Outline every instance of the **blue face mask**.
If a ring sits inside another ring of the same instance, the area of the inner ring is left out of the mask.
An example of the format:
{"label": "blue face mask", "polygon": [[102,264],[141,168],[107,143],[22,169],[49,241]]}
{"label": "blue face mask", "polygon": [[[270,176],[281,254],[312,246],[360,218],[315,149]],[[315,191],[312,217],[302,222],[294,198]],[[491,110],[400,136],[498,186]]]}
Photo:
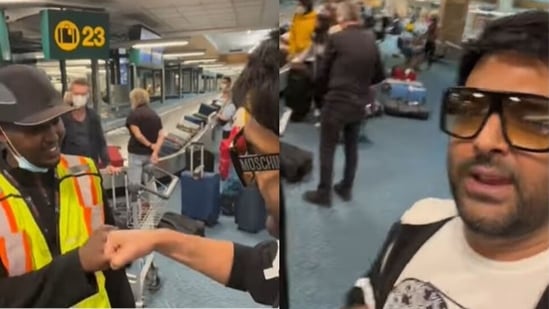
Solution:
{"label": "blue face mask", "polygon": [[30,162],[25,158],[21,156],[14,156],[14,157],[17,162],[20,169],[26,170],[30,172],[39,173],[47,173],[48,169],[49,168],[45,168],[39,167],[35,165]]}
{"label": "blue face mask", "polygon": [[[19,168],[30,172],[37,173],[47,173],[48,169],[49,168],[45,168],[39,167],[35,165],[30,162],[25,158],[23,156],[19,155],[19,153],[15,148],[9,139],[7,139],[8,145],[7,146],[8,150],[12,153],[17,163]],[[0,128],[0,132],[2,132],[6,138],[8,137],[7,136],[2,128]]]}

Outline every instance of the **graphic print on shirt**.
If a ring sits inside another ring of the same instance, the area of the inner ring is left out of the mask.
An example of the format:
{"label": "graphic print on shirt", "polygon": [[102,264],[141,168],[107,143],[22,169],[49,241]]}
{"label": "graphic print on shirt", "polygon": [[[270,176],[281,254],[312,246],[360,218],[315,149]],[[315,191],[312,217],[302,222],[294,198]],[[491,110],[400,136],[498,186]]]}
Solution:
{"label": "graphic print on shirt", "polygon": [[443,292],[431,284],[414,278],[407,278],[395,286],[388,296],[383,309],[455,309],[465,309],[465,307],[457,303],[451,299]]}

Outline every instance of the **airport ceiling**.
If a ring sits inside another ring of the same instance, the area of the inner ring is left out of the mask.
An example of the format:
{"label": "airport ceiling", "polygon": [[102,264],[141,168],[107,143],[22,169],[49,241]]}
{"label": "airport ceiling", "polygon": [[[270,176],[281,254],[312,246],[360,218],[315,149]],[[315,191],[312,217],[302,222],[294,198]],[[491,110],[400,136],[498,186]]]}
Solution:
{"label": "airport ceiling", "polygon": [[5,9],[11,36],[14,52],[23,52],[40,50],[40,18],[38,14],[40,10],[49,7],[65,7],[77,9],[88,9],[105,10],[110,14],[111,28],[111,44],[127,41],[129,27],[138,24],[143,25],[159,34],[164,38],[190,38],[190,44],[182,48],[167,50],[171,52],[200,49],[206,50],[207,55],[246,52],[268,34],[265,30],[277,27],[279,22],[279,2],[272,0],[93,0],[60,0],[50,1],[46,0],[8,1],[0,0],[0,7]]}

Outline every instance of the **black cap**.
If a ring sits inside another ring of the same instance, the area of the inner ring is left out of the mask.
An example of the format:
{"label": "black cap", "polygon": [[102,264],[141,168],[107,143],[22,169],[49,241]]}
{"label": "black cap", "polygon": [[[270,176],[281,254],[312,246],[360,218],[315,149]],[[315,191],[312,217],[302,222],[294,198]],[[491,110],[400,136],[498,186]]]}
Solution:
{"label": "black cap", "polygon": [[20,65],[10,65],[0,69],[0,122],[9,123],[21,126],[34,126],[42,124],[73,110],[73,107],[63,103],[60,93],[55,89],[45,73],[32,66]]}

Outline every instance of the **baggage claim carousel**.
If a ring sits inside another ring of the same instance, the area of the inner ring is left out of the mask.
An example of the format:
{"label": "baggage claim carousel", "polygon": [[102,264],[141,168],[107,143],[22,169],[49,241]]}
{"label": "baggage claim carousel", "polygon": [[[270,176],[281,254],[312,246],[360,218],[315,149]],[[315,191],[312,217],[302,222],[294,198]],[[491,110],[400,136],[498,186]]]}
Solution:
{"label": "baggage claim carousel", "polygon": [[[182,148],[176,152],[165,156],[160,157],[157,167],[168,172],[176,175],[186,167],[185,153],[188,146],[193,143],[204,143],[205,149],[215,153],[217,149],[216,143],[214,142],[213,133],[216,123],[215,118],[215,114],[210,115],[206,123],[197,129],[195,133],[190,134],[179,129],[177,127],[186,115],[192,115],[198,112],[201,103],[211,104],[216,95],[205,95],[179,105],[159,113],[162,121],[165,132],[173,136],[180,137],[186,141]],[[126,127],[122,127],[113,130],[106,133],[107,144],[120,147],[121,153],[125,161],[124,166],[127,167],[127,161],[128,155],[127,150],[127,146],[129,138],[129,133]],[[124,172],[117,176],[111,176],[102,171],[103,177],[103,187],[108,190],[115,188],[120,188],[124,187]],[[160,177],[165,175],[154,175]]]}

